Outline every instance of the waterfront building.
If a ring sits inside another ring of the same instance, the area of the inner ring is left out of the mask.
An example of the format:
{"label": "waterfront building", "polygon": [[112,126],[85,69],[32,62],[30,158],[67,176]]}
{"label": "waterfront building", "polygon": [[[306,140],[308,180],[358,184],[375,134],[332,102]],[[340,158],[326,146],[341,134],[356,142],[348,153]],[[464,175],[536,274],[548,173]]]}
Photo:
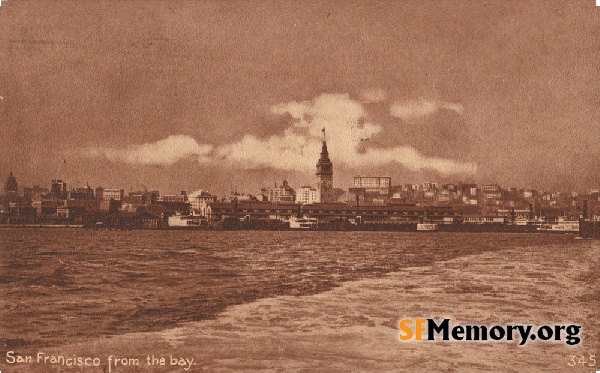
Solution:
{"label": "waterfront building", "polygon": [[[33,188],[24,188],[24,196],[18,196],[18,185],[16,180],[11,172],[5,184],[4,195],[0,195],[0,215],[5,214],[12,217],[12,221],[16,215],[21,216],[34,217],[38,214],[38,210],[32,206],[32,202],[35,193],[38,199],[41,200],[41,195],[47,193],[47,189],[37,186]],[[38,205],[41,211],[41,202]],[[36,188],[36,193],[31,192]],[[3,221],[2,216],[0,216],[0,221]]]}
{"label": "waterfront building", "polygon": [[58,208],[64,206],[66,202],[66,199],[62,199],[60,195],[56,195],[51,192],[41,197],[41,215],[45,215],[48,216],[52,215],[56,215]]}
{"label": "waterfront building", "polygon": [[[66,206],[68,195],[67,189],[67,184],[63,180],[59,179],[53,179],[51,182],[50,192],[41,196],[41,208],[40,214],[46,216],[56,216],[58,208]],[[39,205],[36,205],[36,211],[37,209]],[[38,202],[37,200],[34,202]]]}
{"label": "waterfront building", "polygon": [[438,183],[430,182],[424,182],[420,187],[421,190],[428,191],[435,190],[439,189],[439,185]]}
{"label": "waterfront building", "polygon": [[133,191],[128,193],[128,195],[123,197],[121,201],[121,211],[134,212],[145,206],[155,204],[159,196],[159,191],[153,191],[150,192],[146,191]]}
{"label": "waterfront building", "polygon": [[325,129],[322,129],[323,134],[322,149],[316,168],[317,184],[317,201],[321,203],[326,203],[335,201],[335,198],[333,194],[333,164],[329,157],[325,136]]}
{"label": "waterfront building", "polygon": [[148,205],[156,204],[160,195],[159,191],[150,191],[144,190],[146,191],[137,191],[129,192],[128,196],[125,196],[123,200],[125,202],[130,203],[138,207]]}
{"label": "waterfront building", "polygon": [[447,189],[441,189],[438,193],[437,197],[437,201],[440,203],[449,203],[451,199],[451,191]]}
{"label": "waterfront building", "polygon": [[29,199],[30,203],[30,204],[35,210],[36,215],[38,216],[42,214],[42,195],[37,195],[33,196]]}
{"label": "waterfront building", "polygon": [[435,199],[437,191],[436,189],[424,189],[422,195],[424,199],[428,201],[432,201]]}
{"label": "waterfront building", "polygon": [[124,198],[124,189],[115,189],[99,187],[96,190],[95,196],[100,210],[107,211],[116,211],[120,209],[122,202]]}
{"label": "waterfront building", "polygon": [[332,198],[333,202],[339,202],[344,203],[348,202],[349,195],[346,191],[341,188],[333,188],[332,193]]}
{"label": "waterfront building", "polygon": [[413,204],[394,204],[382,205],[352,206],[347,204],[335,203],[321,204],[306,205],[301,207],[300,214],[307,217],[313,218],[317,218],[319,222],[342,221],[347,221],[356,222],[362,224],[400,224],[426,222],[443,222],[445,218],[449,218],[454,216],[454,211],[452,207],[448,206],[417,206]]}
{"label": "waterfront building", "polygon": [[216,196],[212,195],[207,191],[197,190],[192,192],[188,195],[188,199],[192,212],[193,213],[197,213],[202,216],[206,216],[206,207],[208,203],[216,202],[217,198]]}
{"label": "waterfront building", "polygon": [[296,191],[296,197],[295,202],[302,205],[307,204],[311,204],[317,202],[317,191],[316,189],[309,186],[303,186]]}
{"label": "waterfront building", "polygon": [[391,177],[381,176],[355,176],[353,179],[353,186],[349,190],[347,194],[346,201],[351,204],[371,205],[383,205],[389,203],[396,203],[399,201],[406,199],[408,193],[403,193],[401,186],[392,187],[391,182]]}
{"label": "waterfront building", "polygon": [[25,198],[31,201],[35,198],[38,198],[45,194],[49,193],[49,189],[38,186],[40,185],[35,185],[33,186],[24,188],[24,194]]}
{"label": "waterfront building", "polygon": [[287,180],[284,180],[281,186],[277,186],[277,182],[274,188],[263,188],[261,192],[267,196],[269,202],[295,202],[296,196],[294,189],[289,186]]}
{"label": "waterfront building", "polygon": [[86,200],[95,199],[94,190],[88,186],[84,187],[76,188],[75,190],[71,190],[68,194],[68,199],[77,200]]}
{"label": "waterfront building", "polygon": [[164,202],[175,202],[184,203],[188,201],[187,199],[187,195],[183,195],[179,194],[181,195],[162,195],[157,198],[157,203]]}
{"label": "waterfront building", "polygon": [[51,188],[50,193],[54,195],[63,199],[67,199],[67,183],[65,182],[61,179],[53,179],[51,184]]}
{"label": "waterfront building", "polygon": [[103,189],[103,194],[102,199],[106,201],[113,200],[117,201],[121,201],[123,199],[124,195],[124,189],[112,189],[106,188],[108,189]]}
{"label": "waterfront building", "polygon": [[462,184],[461,189],[462,200],[463,204],[470,205],[477,205],[478,203],[478,189],[477,184]]}
{"label": "waterfront building", "polygon": [[499,207],[502,203],[502,189],[496,184],[485,184],[481,186],[480,192],[481,202],[487,214],[495,213]]}
{"label": "waterfront building", "polygon": [[252,201],[234,201],[232,202],[220,202],[210,203],[207,207],[207,216],[210,221],[219,221],[227,219],[243,220],[247,221],[264,220],[271,220],[288,221],[291,217],[299,215],[299,206],[294,203],[279,203]]}
{"label": "waterfront building", "polygon": [[166,216],[172,215],[178,213],[182,215],[187,215],[190,211],[190,204],[188,200],[186,192],[182,192],[178,195],[162,195],[157,198],[156,204],[163,206],[163,214]]}
{"label": "waterfront building", "polygon": [[36,210],[31,207],[30,201],[27,197],[19,196],[18,189],[18,184],[15,177],[11,171],[5,183],[4,192],[5,196],[0,197],[0,215],[5,215],[0,217],[0,221],[4,221],[5,216],[7,222],[19,223],[19,222],[23,223],[26,219],[35,218],[36,214]]}
{"label": "waterfront building", "polygon": [[530,199],[534,198],[538,196],[538,192],[539,191],[530,189],[528,190],[524,190],[522,194],[524,198],[529,199]]}
{"label": "waterfront building", "polygon": [[370,176],[366,177],[358,176],[353,177],[353,188],[363,188],[366,193],[374,193],[382,195],[387,195],[390,193],[391,181],[391,177]]}
{"label": "waterfront building", "polygon": [[446,219],[454,217],[454,209],[450,206],[417,206],[410,204],[400,204],[382,205],[354,206],[344,203],[322,203],[306,204],[302,206],[290,203],[252,202],[215,202],[207,205],[207,216],[211,222],[227,220],[248,221],[272,220],[287,221],[294,217],[303,216],[309,218],[315,218],[321,223],[334,222],[358,222],[362,224],[402,224],[428,222],[441,223]]}
{"label": "waterfront building", "polygon": [[85,212],[96,211],[99,207],[98,201],[95,196],[93,189],[88,186],[77,188],[69,192],[66,200],[63,204],[57,208],[57,216],[59,217],[71,219],[80,218]]}
{"label": "waterfront building", "polygon": [[240,193],[236,191],[230,193],[230,195],[225,196],[220,200],[223,202],[246,201],[258,201],[257,197],[251,194]]}

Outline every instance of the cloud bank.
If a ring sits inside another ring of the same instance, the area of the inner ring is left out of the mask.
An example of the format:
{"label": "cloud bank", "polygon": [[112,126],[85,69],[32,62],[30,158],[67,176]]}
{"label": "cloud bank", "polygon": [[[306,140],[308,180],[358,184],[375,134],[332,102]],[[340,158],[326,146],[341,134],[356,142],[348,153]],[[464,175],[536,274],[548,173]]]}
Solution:
{"label": "cloud bank", "polygon": [[[193,137],[182,135],[172,136],[156,142],[132,146],[124,149],[106,148],[91,148],[86,151],[88,155],[128,163],[169,165],[181,159],[195,157],[201,162],[223,162],[239,168],[271,167],[277,169],[303,171],[314,169],[321,147],[322,128],[326,128],[326,138],[330,155],[334,163],[342,163],[350,167],[367,167],[391,164],[399,164],[412,171],[425,169],[437,171],[442,174],[473,174],[476,170],[476,164],[449,159],[425,156],[411,146],[401,146],[382,148],[370,146],[368,140],[376,136],[385,136],[384,129],[381,125],[371,122],[362,102],[353,99],[347,94],[323,94],[310,101],[293,101],[272,106],[270,111],[276,115],[289,115],[293,120],[293,124],[280,135],[262,138],[247,134],[237,142],[221,145],[199,144]],[[462,112],[463,108],[461,104],[437,103],[422,100],[405,105],[394,104],[390,110],[396,116],[409,118],[425,115],[441,108]]]}
{"label": "cloud bank", "polygon": [[201,160],[206,158],[213,149],[213,145],[199,144],[192,137],[183,135],[173,135],[153,143],[148,143],[140,145],[133,145],[123,149],[115,148],[101,148],[93,147],[86,150],[87,155],[94,157],[104,157],[112,161],[121,161],[126,163],[139,164],[147,164],[170,165],[184,158],[197,157]]}
{"label": "cloud bank", "polygon": [[464,108],[461,104],[428,100],[422,98],[418,100],[412,100],[394,103],[391,107],[390,110],[391,115],[405,120],[420,118],[430,115],[441,109],[452,110],[459,114],[464,113]]}

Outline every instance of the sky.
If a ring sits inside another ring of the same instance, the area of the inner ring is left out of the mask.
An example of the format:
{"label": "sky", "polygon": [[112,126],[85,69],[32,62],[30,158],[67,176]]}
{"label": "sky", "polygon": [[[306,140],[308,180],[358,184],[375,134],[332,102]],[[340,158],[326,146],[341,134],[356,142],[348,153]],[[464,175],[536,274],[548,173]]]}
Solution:
{"label": "sky", "polygon": [[497,183],[505,187],[583,191],[600,186],[600,8],[591,0],[563,1],[190,1],[57,1],[3,0],[0,11],[0,178],[12,171],[22,187],[36,184],[48,187],[52,178],[64,178],[70,186],[117,187],[127,190],[158,189],[165,193],[201,189],[221,195],[233,190],[254,194],[285,179],[294,187],[316,184],[315,172],[324,128],[334,170],[334,187],[350,188],[353,176],[391,176],[393,184],[432,182],[458,182]]}

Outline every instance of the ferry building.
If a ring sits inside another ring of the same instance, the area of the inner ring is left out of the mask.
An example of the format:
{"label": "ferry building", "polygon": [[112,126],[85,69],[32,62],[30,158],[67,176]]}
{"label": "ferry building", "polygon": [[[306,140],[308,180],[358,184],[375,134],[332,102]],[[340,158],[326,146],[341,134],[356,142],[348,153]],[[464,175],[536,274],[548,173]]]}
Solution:
{"label": "ferry building", "polygon": [[335,195],[333,189],[333,164],[329,157],[325,136],[325,129],[322,129],[323,134],[322,149],[316,168],[317,184],[317,202],[324,203],[328,203],[335,202]]}

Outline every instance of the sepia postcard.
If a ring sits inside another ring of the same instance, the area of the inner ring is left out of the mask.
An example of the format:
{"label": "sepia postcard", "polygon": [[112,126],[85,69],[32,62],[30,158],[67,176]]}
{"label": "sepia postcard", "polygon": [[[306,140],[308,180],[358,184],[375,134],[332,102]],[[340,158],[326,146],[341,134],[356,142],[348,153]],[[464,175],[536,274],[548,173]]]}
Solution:
{"label": "sepia postcard", "polygon": [[600,372],[600,4],[594,0],[534,1],[418,0],[330,1],[138,0],[0,0],[0,373],[287,372]]}

